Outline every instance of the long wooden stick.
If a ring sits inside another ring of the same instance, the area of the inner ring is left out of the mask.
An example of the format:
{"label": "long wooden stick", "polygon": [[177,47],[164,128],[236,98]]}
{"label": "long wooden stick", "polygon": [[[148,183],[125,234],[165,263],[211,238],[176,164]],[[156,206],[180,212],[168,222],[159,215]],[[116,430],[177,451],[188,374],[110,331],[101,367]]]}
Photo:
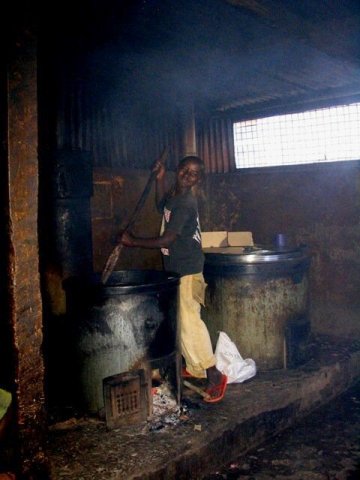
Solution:
{"label": "long wooden stick", "polygon": [[[151,189],[152,184],[156,177],[157,172],[152,171],[149,177],[145,187],[143,191],[129,220],[127,225],[123,231],[124,232],[128,230],[132,227],[136,220],[144,204]],[[109,278],[115,267],[122,249],[122,245],[120,242],[113,250],[107,260],[104,267],[101,277],[101,281],[104,285]],[[168,151],[167,147],[165,147],[159,159],[160,162],[164,162]]]}

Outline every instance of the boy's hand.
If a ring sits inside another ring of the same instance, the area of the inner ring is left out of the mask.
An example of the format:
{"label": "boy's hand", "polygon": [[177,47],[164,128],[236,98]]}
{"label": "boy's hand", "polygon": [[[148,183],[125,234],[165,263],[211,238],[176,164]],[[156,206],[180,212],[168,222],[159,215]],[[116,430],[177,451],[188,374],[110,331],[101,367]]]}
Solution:
{"label": "boy's hand", "polygon": [[158,180],[162,180],[160,179],[164,178],[166,171],[165,165],[159,160],[158,159],[155,163],[152,171],[156,173],[156,179]]}
{"label": "boy's hand", "polygon": [[133,235],[132,235],[126,231],[122,233],[120,237],[120,242],[125,246],[130,247],[134,246],[134,239]]}

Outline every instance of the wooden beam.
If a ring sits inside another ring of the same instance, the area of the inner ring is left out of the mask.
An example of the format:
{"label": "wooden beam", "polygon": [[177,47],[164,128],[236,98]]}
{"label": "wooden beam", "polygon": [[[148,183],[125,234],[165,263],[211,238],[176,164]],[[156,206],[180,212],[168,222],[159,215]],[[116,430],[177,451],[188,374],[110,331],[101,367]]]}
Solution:
{"label": "wooden beam", "polygon": [[15,428],[16,432],[15,459],[16,473],[22,478],[41,478],[47,468],[45,448],[44,367],[41,349],[43,340],[42,307],[40,287],[38,240],[38,113],[37,104],[37,42],[34,25],[24,22],[15,32],[9,50],[9,58],[7,76],[7,141],[8,203],[6,207],[9,216],[8,241],[8,262],[9,268],[8,289],[9,307],[7,320],[13,333],[12,350],[15,361],[15,376],[13,384],[13,395],[15,402]]}

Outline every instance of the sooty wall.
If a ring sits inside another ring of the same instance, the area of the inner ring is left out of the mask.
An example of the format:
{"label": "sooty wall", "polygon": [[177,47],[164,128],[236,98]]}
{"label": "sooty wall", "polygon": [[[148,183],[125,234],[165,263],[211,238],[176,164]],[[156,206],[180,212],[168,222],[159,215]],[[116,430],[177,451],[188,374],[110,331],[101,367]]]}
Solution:
{"label": "sooty wall", "polygon": [[315,165],[258,171],[254,173],[239,173],[228,175],[215,175],[208,178],[207,199],[204,209],[202,225],[204,230],[249,230],[253,232],[255,242],[261,244],[271,243],[275,232],[286,232],[296,245],[305,244],[309,246],[312,254],[312,261],[310,278],[311,316],[313,331],[344,337],[360,336],[360,249],[360,173],[358,161],[339,164]]}
{"label": "sooty wall", "polygon": [[[253,232],[255,243],[270,244],[275,233],[282,232],[288,233],[295,244],[308,244],[312,254],[310,276],[311,318],[313,331],[344,337],[360,337],[360,224],[360,171],[358,162],[347,162],[340,164],[330,164],[318,166],[301,166],[252,172],[210,175],[207,179],[206,190],[206,201],[201,203],[202,230],[249,230]],[[95,270],[100,271],[108,254],[111,250],[114,237],[121,223],[131,212],[145,184],[148,172],[115,172],[102,169],[95,173],[95,193],[92,205]],[[157,252],[138,249],[127,250],[121,256],[118,268],[161,268],[161,259]],[[135,228],[138,234],[157,235],[160,225],[160,217],[154,208],[153,191]]]}

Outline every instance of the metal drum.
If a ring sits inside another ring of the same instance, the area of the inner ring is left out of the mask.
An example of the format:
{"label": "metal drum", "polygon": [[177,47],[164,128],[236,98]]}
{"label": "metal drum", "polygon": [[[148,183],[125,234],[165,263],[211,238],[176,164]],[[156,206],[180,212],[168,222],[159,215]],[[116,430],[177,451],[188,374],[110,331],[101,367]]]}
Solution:
{"label": "metal drum", "polygon": [[76,361],[75,367],[79,381],[79,394],[86,409],[95,413],[100,412],[104,405],[103,394],[103,378],[140,368],[158,368],[177,361],[178,349],[177,303],[179,279],[176,275],[161,271],[149,270],[129,270],[127,271],[115,271],[105,285],[100,282],[100,275],[70,278],[63,283],[66,291],[68,317],[70,321]]}
{"label": "metal drum", "polygon": [[229,247],[205,249],[205,262],[204,275],[207,283],[206,306],[203,313],[203,317],[208,327],[214,347],[220,331],[224,331],[237,346],[242,357],[254,359],[259,370],[269,370],[283,368],[302,361],[301,357],[310,329],[308,294],[309,286],[308,277],[310,257],[305,248],[281,249],[275,250],[253,247]]}

